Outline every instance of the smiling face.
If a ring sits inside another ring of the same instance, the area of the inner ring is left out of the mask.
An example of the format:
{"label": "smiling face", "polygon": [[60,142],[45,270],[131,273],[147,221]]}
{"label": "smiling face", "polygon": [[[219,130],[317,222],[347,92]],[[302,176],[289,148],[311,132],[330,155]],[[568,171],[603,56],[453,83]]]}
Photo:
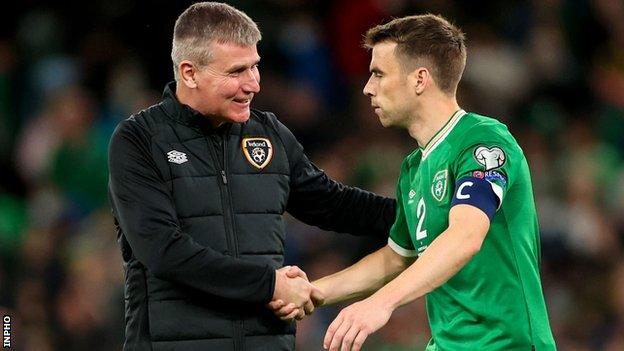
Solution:
{"label": "smiling face", "polygon": [[258,69],[258,65],[260,58],[257,52],[256,45],[248,46],[242,46],[237,44],[212,42],[210,45],[211,59],[207,65],[196,70],[194,76],[194,82],[196,86],[195,93],[196,97],[193,108],[212,119],[217,126],[223,122],[244,123],[250,118],[250,104],[255,94],[260,91],[260,77]]}
{"label": "smiling face", "polygon": [[385,41],[374,45],[372,49],[372,57],[370,67],[371,75],[363,91],[365,95],[371,98],[371,104],[384,127],[393,126],[403,127],[407,126],[412,114],[414,105],[417,97],[409,83],[407,76],[398,59],[396,56],[395,49],[397,45],[395,42]]}

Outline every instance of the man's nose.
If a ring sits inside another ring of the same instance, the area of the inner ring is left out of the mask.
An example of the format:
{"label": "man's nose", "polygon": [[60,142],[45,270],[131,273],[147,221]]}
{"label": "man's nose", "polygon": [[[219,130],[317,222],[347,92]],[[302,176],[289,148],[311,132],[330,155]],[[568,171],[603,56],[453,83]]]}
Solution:
{"label": "man's nose", "polygon": [[374,96],[374,92],[370,79],[369,79],[363,89],[363,94],[369,97],[370,97]]}
{"label": "man's nose", "polygon": [[260,91],[259,78],[259,72],[255,72],[252,70],[247,70],[245,73],[244,81],[242,85],[242,88],[245,92],[250,93],[257,93]]}

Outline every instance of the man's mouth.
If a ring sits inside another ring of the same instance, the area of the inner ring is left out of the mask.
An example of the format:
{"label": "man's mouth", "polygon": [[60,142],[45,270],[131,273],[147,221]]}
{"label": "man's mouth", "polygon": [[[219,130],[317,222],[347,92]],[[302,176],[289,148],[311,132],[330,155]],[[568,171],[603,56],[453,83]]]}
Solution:
{"label": "man's mouth", "polygon": [[246,106],[250,104],[250,101],[253,99],[250,97],[246,98],[239,98],[233,99],[233,103],[234,102],[240,105]]}

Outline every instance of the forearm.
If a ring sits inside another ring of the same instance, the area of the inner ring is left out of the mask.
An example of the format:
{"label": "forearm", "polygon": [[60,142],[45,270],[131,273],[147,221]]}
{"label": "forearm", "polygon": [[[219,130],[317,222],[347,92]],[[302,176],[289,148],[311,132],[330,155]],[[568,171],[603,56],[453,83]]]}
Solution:
{"label": "forearm", "polygon": [[322,291],[325,299],[324,305],[337,303],[343,301],[370,295],[394,277],[411,263],[411,259],[404,258],[395,253],[390,247],[387,246],[365,257],[355,264],[343,270],[313,282],[313,284]]}
{"label": "forearm", "polygon": [[[274,270],[265,265],[229,256],[198,243],[188,234],[181,231],[175,222],[161,219],[162,209],[153,208],[152,202],[146,203],[127,202],[119,199],[113,192],[111,196],[113,207],[121,232],[132,251],[132,255],[147,268],[154,277],[190,287],[209,294],[240,301],[261,303],[269,301],[273,293],[275,276]],[[164,200],[156,203],[163,207]]]}
{"label": "forearm", "polygon": [[291,182],[291,192],[287,210],[295,217],[305,223],[328,230],[356,235],[366,235],[386,238],[396,216],[396,201],[358,188],[347,186],[333,180],[303,156],[302,160],[295,168]]}
{"label": "forearm", "polygon": [[390,198],[386,198],[373,193],[358,188],[345,186],[342,202],[334,208],[333,213],[343,219],[341,231],[357,235],[367,235],[381,237],[385,240],[396,217],[396,201]]}
{"label": "forearm", "polygon": [[275,270],[267,265],[246,261],[241,259],[222,254],[208,247],[203,247],[193,241],[187,234],[182,234],[188,237],[179,242],[170,244],[161,257],[151,259],[151,262],[156,262],[154,275],[158,278],[193,288],[206,293],[241,302],[260,303],[269,302],[274,293],[275,279]]}
{"label": "forearm", "polygon": [[458,272],[479,250],[483,239],[477,236],[449,228],[437,237],[414,263],[394,279],[370,297],[378,300],[384,305],[393,310],[427,294],[443,284]]}

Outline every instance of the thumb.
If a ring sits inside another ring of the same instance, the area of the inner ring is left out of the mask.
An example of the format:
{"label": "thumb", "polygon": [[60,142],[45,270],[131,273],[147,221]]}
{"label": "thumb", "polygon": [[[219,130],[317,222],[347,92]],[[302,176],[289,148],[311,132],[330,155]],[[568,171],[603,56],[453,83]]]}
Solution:
{"label": "thumb", "polygon": [[306,273],[297,266],[292,266],[286,271],[286,275],[290,278],[294,278],[299,277],[305,279],[307,282],[308,280]]}
{"label": "thumb", "polygon": [[313,285],[313,286],[310,297],[315,307],[323,306],[324,305],[326,296],[325,295],[320,289]]}
{"label": "thumb", "polygon": [[283,307],[285,304],[283,300],[277,299],[279,300],[274,300],[270,301],[267,305],[268,308],[274,311],[276,311]]}

